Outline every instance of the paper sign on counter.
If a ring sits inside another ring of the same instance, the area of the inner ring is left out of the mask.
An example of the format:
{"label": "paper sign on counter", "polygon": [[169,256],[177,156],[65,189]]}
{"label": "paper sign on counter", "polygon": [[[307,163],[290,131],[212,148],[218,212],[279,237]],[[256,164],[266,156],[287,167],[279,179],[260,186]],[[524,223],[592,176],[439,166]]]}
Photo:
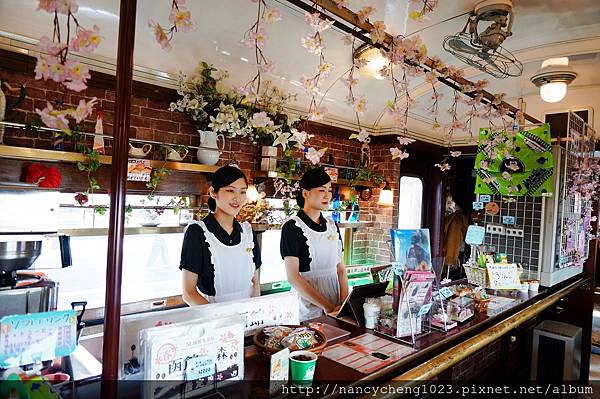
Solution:
{"label": "paper sign on counter", "polygon": [[488,263],[487,268],[488,275],[490,279],[490,288],[495,289],[518,289],[521,284],[518,270],[516,264],[510,264]]}
{"label": "paper sign on counter", "polygon": [[58,311],[5,316],[0,319],[0,368],[8,368],[31,364],[69,355],[75,350],[77,344],[76,337],[76,310],[66,310]]}
{"label": "paper sign on counter", "polygon": [[286,348],[272,355],[270,359],[270,388],[269,390],[271,394],[278,393],[287,382],[289,374],[289,356],[290,352],[289,348]]}

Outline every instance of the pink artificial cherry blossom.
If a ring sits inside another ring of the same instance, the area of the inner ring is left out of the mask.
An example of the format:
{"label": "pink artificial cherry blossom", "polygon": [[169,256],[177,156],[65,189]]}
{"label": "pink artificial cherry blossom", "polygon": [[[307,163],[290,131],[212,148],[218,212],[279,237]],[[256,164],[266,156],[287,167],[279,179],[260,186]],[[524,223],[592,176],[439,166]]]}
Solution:
{"label": "pink artificial cherry blossom", "polygon": [[69,124],[65,114],[56,112],[48,101],[46,106],[43,110],[35,109],[35,111],[41,118],[43,123],[48,127],[65,131],[70,133]]}
{"label": "pink artificial cherry blossom", "polygon": [[373,24],[373,28],[370,32],[370,37],[374,44],[375,43],[384,43],[386,36],[386,31],[385,33],[386,26],[384,22],[382,21],[375,21]]}
{"label": "pink artificial cherry blossom", "polygon": [[162,49],[166,51],[170,51],[172,47],[171,46],[170,41],[164,29],[159,23],[157,23],[150,19],[148,22],[148,26],[153,28],[155,38],[156,42],[160,45]]}
{"label": "pink artificial cherry blossom", "polygon": [[328,111],[326,107],[315,107],[308,115],[308,120],[313,121],[319,121],[323,120],[325,115]]}
{"label": "pink artificial cherry blossom", "polygon": [[95,96],[93,99],[87,102],[85,100],[81,99],[77,107],[71,114],[77,123],[81,122],[93,112],[93,109],[97,102],[97,98]]}
{"label": "pink artificial cherry blossom", "polygon": [[97,48],[101,41],[101,37],[99,34],[99,27],[96,25],[94,25],[92,30],[83,29],[83,28],[78,29],[76,37],[72,39],[70,46],[71,50],[84,53],[91,53]]}
{"label": "pink artificial cherry blossom", "polygon": [[356,14],[359,21],[359,22],[364,24],[368,19],[375,11],[376,10],[373,6],[369,5],[367,5],[360,9]]}
{"label": "pink artificial cherry blossom", "polygon": [[192,31],[195,27],[195,25],[191,18],[191,13],[186,7],[182,6],[182,2],[178,0],[178,7],[172,7],[169,17],[169,20],[174,27],[178,30],[184,32],[188,32]]}
{"label": "pink artificial cherry blossom", "polygon": [[402,160],[408,158],[409,156],[409,154],[407,152],[400,149],[396,147],[392,147],[394,148],[390,148],[390,152],[392,156],[392,160],[398,159]]}
{"label": "pink artificial cherry blossom", "polygon": [[265,12],[265,13],[263,18],[266,23],[273,23],[281,20],[282,18],[281,13],[279,10],[272,8],[268,8]]}
{"label": "pink artificial cherry blossom", "polygon": [[327,150],[327,148],[324,148],[320,150],[316,150],[315,148],[311,147],[307,149],[305,153],[305,157],[314,165],[318,164],[323,156]]}

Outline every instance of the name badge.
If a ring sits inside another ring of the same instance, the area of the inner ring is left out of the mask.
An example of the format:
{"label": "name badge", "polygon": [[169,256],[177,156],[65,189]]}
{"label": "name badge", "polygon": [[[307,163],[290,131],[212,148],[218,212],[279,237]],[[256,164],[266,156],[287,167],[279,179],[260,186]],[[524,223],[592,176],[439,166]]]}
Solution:
{"label": "name badge", "polygon": [[330,240],[334,240],[338,237],[337,236],[333,234],[331,235],[330,235],[327,237],[329,241]]}
{"label": "name badge", "polygon": [[249,253],[253,251],[253,247],[247,247],[246,249],[246,253],[247,252]]}

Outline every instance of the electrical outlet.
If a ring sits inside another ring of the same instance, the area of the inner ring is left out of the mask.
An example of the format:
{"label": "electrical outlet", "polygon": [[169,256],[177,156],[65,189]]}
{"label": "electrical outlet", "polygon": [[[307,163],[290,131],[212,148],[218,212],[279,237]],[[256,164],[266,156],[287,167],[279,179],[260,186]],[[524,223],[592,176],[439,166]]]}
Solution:
{"label": "electrical outlet", "polygon": [[508,236],[512,236],[522,238],[524,237],[524,233],[523,229],[515,228],[510,228],[508,227],[504,230],[506,230],[506,235]]}
{"label": "electrical outlet", "polygon": [[503,226],[491,224],[487,224],[486,227],[486,233],[500,235],[504,235],[505,233],[505,227]]}

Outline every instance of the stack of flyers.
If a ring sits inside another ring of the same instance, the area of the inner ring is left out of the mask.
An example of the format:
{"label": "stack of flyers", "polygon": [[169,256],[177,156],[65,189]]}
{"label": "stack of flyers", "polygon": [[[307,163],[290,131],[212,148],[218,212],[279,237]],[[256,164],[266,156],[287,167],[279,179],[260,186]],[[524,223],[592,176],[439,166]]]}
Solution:
{"label": "stack of flyers", "polygon": [[420,311],[423,307],[431,303],[433,283],[435,279],[435,274],[427,271],[408,271],[405,275],[405,279],[400,298],[398,312],[396,336],[400,337],[422,333],[421,325],[423,316],[428,313],[430,306],[426,312]]}

